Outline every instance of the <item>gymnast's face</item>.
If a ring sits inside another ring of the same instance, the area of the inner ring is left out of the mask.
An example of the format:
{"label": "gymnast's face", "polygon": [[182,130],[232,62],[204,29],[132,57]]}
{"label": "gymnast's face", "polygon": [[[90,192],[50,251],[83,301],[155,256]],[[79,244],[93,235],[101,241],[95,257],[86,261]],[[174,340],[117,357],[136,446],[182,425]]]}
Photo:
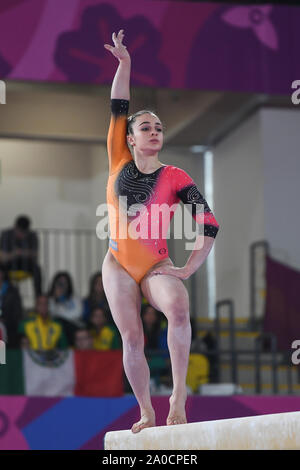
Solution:
{"label": "gymnast's face", "polygon": [[127,138],[129,143],[133,148],[135,150],[143,153],[150,156],[157,153],[162,148],[163,142],[163,128],[162,124],[160,120],[155,114],[146,113],[139,116],[137,116],[135,121],[132,126],[133,134],[129,134]]}

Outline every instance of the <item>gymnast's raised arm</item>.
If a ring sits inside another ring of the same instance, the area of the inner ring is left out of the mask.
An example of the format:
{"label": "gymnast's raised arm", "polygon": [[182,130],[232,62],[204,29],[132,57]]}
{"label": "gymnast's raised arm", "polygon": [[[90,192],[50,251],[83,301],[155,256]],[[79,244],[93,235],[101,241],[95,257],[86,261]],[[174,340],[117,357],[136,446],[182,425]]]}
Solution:
{"label": "gymnast's raised arm", "polygon": [[114,46],[106,44],[103,46],[112,53],[119,61],[119,65],[114,77],[111,90],[111,118],[107,140],[107,146],[110,168],[110,174],[114,173],[118,168],[118,164],[125,159],[132,159],[127,143],[126,132],[127,134],[127,119],[130,95],[130,81],[131,59],[126,47],[122,43],[124,35],[123,30],[120,30],[117,36],[113,33],[112,38]]}
{"label": "gymnast's raised arm", "polygon": [[123,99],[129,101],[130,97],[130,79],[131,59],[126,47],[122,43],[124,36],[123,30],[120,30],[117,36],[113,32],[112,39],[115,45],[114,47],[105,43],[104,47],[112,53],[119,61],[119,66],[117,70],[112,84],[111,93],[111,99]]}

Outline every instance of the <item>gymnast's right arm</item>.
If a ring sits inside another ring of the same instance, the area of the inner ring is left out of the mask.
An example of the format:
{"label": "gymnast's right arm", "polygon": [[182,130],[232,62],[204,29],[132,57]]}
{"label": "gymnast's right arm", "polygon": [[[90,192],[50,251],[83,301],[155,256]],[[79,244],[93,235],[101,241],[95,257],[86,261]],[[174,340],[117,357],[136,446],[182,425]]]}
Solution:
{"label": "gymnast's right arm", "polygon": [[110,174],[114,173],[118,168],[119,162],[125,158],[131,159],[132,157],[127,144],[126,134],[127,128],[127,117],[129,105],[130,93],[130,79],[131,59],[126,47],[122,43],[124,35],[121,29],[117,36],[113,32],[112,39],[114,43],[114,47],[105,43],[104,47],[112,53],[119,61],[119,65],[113,80],[111,91],[111,117],[107,140],[107,146],[110,170]]}

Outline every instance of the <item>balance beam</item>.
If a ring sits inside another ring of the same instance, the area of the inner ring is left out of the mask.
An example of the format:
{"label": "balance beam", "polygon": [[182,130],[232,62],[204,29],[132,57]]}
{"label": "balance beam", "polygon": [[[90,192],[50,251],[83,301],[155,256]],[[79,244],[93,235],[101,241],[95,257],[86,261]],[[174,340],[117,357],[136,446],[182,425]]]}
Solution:
{"label": "balance beam", "polygon": [[161,426],[144,429],[135,435],[131,430],[125,430],[106,433],[104,439],[104,450],[291,450],[300,449],[300,412],[281,413],[230,419],[166,426]]}

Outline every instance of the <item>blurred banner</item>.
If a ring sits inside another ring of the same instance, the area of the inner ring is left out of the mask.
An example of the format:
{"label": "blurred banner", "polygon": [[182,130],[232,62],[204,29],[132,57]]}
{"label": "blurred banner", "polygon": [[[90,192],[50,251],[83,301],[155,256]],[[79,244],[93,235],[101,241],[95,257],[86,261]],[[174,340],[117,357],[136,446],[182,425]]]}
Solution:
{"label": "blurred banner", "polygon": [[8,394],[13,395],[21,394],[33,396],[70,396],[75,395],[79,396],[114,397],[123,395],[123,373],[122,350],[108,351],[80,351],[68,350],[39,352],[27,349],[21,350],[10,350],[6,351],[6,364],[0,367],[0,395]]}
{"label": "blurred banner", "polygon": [[112,43],[112,32],[125,29],[125,42],[131,55],[133,64],[131,84],[135,86],[162,87],[186,89],[223,90],[291,95],[291,82],[300,78],[300,65],[297,46],[300,41],[300,8],[286,5],[242,5],[230,3],[133,0],[129,3],[119,0],[102,1],[87,0],[1,0],[0,9],[0,78],[4,79],[54,82],[87,83],[110,85],[118,63],[104,47],[104,43]]}
{"label": "blurred banner", "polygon": [[[210,2],[217,3],[224,3],[228,4],[231,3],[237,5],[251,4],[255,5],[260,4],[274,4],[295,5],[299,5],[299,0],[234,0],[230,2],[227,0],[210,0]],[[178,2],[186,2],[203,3],[207,3],[207,0],[171,0],[169,1]],[[163,0],[148,0],[154,2],[161,1],[165,1]]]}

